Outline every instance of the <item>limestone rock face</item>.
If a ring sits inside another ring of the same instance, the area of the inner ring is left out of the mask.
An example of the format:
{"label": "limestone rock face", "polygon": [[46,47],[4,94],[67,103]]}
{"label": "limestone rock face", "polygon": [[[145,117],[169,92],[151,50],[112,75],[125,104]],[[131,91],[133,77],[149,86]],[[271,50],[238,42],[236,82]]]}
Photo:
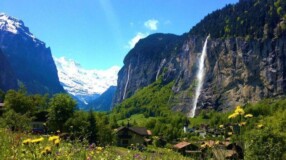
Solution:
{"label": "limestone rock face", "polygon": [[[210,38],[208,42],[207,51],[207,57],[205,63],[205,78],[201,94],[198,103],[198,110],[210,108],[218,110],[227,110],[236,106],[245,104],[249,102],[255,102],[263,98],[272,97],[276,97],[284,95],[286,90],[286,39],[282,38],[258,40],[245,40],[241,38],[219,39],[214,39]],[[166,84],[171,81],[175,82],[172,89],[176,96],[170,98],[169,103],[171,103],[173,110],[179,111],[187,113],[192,109],[192,105],[196,84],[196,74],[198,67],[198,60],[202,50],[205,38],[185,35],[180,36],[156,34],[140,41],[129,53],[126,57],[124,63],[124,67],[120,70],[118,80],[118,87],[115,99],[115,103],[119,103],[125,98],[132,96],[136,91],[152,83],[161,76]]]}

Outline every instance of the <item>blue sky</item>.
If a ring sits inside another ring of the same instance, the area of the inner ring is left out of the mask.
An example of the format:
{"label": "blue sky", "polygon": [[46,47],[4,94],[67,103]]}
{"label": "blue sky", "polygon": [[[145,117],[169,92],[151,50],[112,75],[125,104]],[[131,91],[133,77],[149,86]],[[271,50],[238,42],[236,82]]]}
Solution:
{"label": "blue sky", "polygon": [[52,53],[55,57],[59,57],[63,56],[74,60],[82,65],[85,69],[106,69],[115,65],[122,66],[124,57],[138,39],[153,33],[171,33],[180,35],[188,31],[205,16],[210,13],[225,6],[226,4],[239,2],[237,0],[0,0],[0,11],[19,19],[23,20],[25,24],[36,37],[45,42],[47,46],[51,47]]}

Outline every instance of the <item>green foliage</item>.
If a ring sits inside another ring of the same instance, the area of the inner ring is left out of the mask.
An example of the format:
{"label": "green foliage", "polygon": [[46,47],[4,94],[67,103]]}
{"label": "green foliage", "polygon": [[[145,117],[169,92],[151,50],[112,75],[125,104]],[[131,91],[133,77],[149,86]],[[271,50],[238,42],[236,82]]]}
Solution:
{"label": "green foliage", "polygon": [[[278,34],[276,33],[279,25],[283,19],[286,11],[286,0],[244,0],[232,5],[227,5],[222,9],[216,11],[208,15],[200,22],[189,31],[190,35],[201,36],[205,37],[209,34],[214,38],[244,37],[245,38],[274,38],[275,34],[279,37],[286,36],[285,30]],[[265,31],[264,26],[268,26],[268,32],[263,32]]]}
{"label": "green foliage", "polygon": [[97,141],[97,132],[96,119],[94,115],[92,110],[90,110],[88,116],[88,120],[89,124],[87,128],[88,134],[88,140],[90,144],[98,142]]}
{"label": "green foliage", "polygon": [[88,116],[86,112],[82,111],[76,111],[73,115],[73,116],[68,119],[65,124],[65,130],[70,132],[73,136],[74,137],[76,137],[80,139],[85,138],[88,132],[87,129],[89,125],[88,120]]}
{"label": "green foliage", "polygon": [[[202,111],[199,115],[194,118],[190,119],[191,126],[198,127],[202,124],[208,125],[212,128],[219,128],[219,125],[227,125],[231,124],[233,128],[226,127],[222,128],[225,132],[233,132],[233,135],[231,137],[233,142],[240,142],[243,146],[245,153],[245,159],[285,159],[286,154],[286,150],[285,146],[286,142],[286,98],[282,99],[266,99],[259,102],[255,104],[248,104],[243,107],[245,112],[246,113],[250,113],[254,116],[251,118],[244,118],[243,116],[239,116],[233,119],[228,119],[229,113],[224,113],[212,111]],[[241,127],[237,128],[240,122],[245,122],[246,125]]]}
{"label": "green foliage", "polygon": [[182,136],[183,129],[183,125],[186,120],[186,116],[181,113],[172,111],[171,108],[171,104],[168,99],[173,96],[172,87],[174,82],[167,83],[163,82],[162,78],[159,78],[156,82],[138,91],[131,97],[125,100],[120,104],[114,108],[110,116],[112,117],[115,116],[119,120],[123,120],[118,124],[121,125],[126,124],[127,119],[131,119],[131,124],[135,120],[141,126],[145,126],[152,131],[153,135],[158,135],[162,136],[165,140],[172,140]]}
{"label": "green foliage", "polygon": [[245,141],[246,145],[245,152],[245,159],[257,159],[272,160],[276,160],[283,159],[283,154],[285,154],[286,148],[286,143],[285,139],[286,137],[275,133],[269,128],[264,128],[266,129],[256,130],[251,130],[246,136]]}
{"label": "green foliage", "polygon": [[7,110],[13,110],[17,113],[24,114],[32,115],[36,111],[36,107],[33,104],[32,98],[31,97],[27,95],[26,89],[22,88],[17,91],[13,90],[9,90],[6,94],[4,104],[5,102],[5,108],[6,106]]}
{"label": "green foliage", "polygon": [[27,114],[23,114],[17,113],[13,110],[11,109],[7,111],[3,114],[3,120],[2,120],[4,124],[7,128],[9,128],[13,131],[26,131],[30,129],[30,124],[32,120]]}
{"label": "green foliage", "polygon": [[71,98],[68,94],[55,94],[52,99],[51,97],[49,104],[50,106],[48,109],[48,123],[51,130],[55,131],[57,130],[64,131],[64,125],[69,118],[72,117],[75,109],[76,104],[75,100]]}
{"label": "green foliage", "polygon": [[157,81],[150,85],[138,91],[131,97],[125,100],[120,104],[113,109],[112,114],[116,115],[116,117],[120,117],[117,119],[122,119],[129,118],[131,115],[136,114],[142,113],[145,117],[166,116],[172,113],[170,109],[170,104],[168,103],[169,99],[173,94],[171,87],[173,86],[173,82],[172,82],[168,84],[164,84],[164,83],[160,77]]}

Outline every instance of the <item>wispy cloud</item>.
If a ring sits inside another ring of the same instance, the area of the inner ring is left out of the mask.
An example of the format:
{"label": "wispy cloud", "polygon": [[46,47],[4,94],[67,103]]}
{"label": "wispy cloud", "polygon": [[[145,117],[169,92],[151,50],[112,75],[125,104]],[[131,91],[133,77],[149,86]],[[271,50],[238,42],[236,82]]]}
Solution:
{"label": "wispy cloud", "polygon": [[146,20],[148,21],[144,22],[144,26],[149,29],[154,31],[158,29],[158,25],[159,21],[155,19],[149,19],[151,20]]}
{"label": "wispy cloud", "polygon": [[144,33],[138,32],[128,43],[128,45],[129,43],[128,48],[132,49],[140,39],[147,37],[149,34],[148,33]]}

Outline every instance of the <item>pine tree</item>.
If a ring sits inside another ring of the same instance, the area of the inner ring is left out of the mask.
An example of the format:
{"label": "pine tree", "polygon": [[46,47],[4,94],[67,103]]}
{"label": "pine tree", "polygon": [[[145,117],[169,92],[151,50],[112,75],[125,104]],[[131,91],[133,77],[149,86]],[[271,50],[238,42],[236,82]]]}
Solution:
{"label": "pine tree", "polygon": [[88,129],[88,140],[90,144],[98,142],[97,141],[97,132],[96,119],[94,115],[92,110],[90,110],[89,113],[88,120],[89,124]]}

